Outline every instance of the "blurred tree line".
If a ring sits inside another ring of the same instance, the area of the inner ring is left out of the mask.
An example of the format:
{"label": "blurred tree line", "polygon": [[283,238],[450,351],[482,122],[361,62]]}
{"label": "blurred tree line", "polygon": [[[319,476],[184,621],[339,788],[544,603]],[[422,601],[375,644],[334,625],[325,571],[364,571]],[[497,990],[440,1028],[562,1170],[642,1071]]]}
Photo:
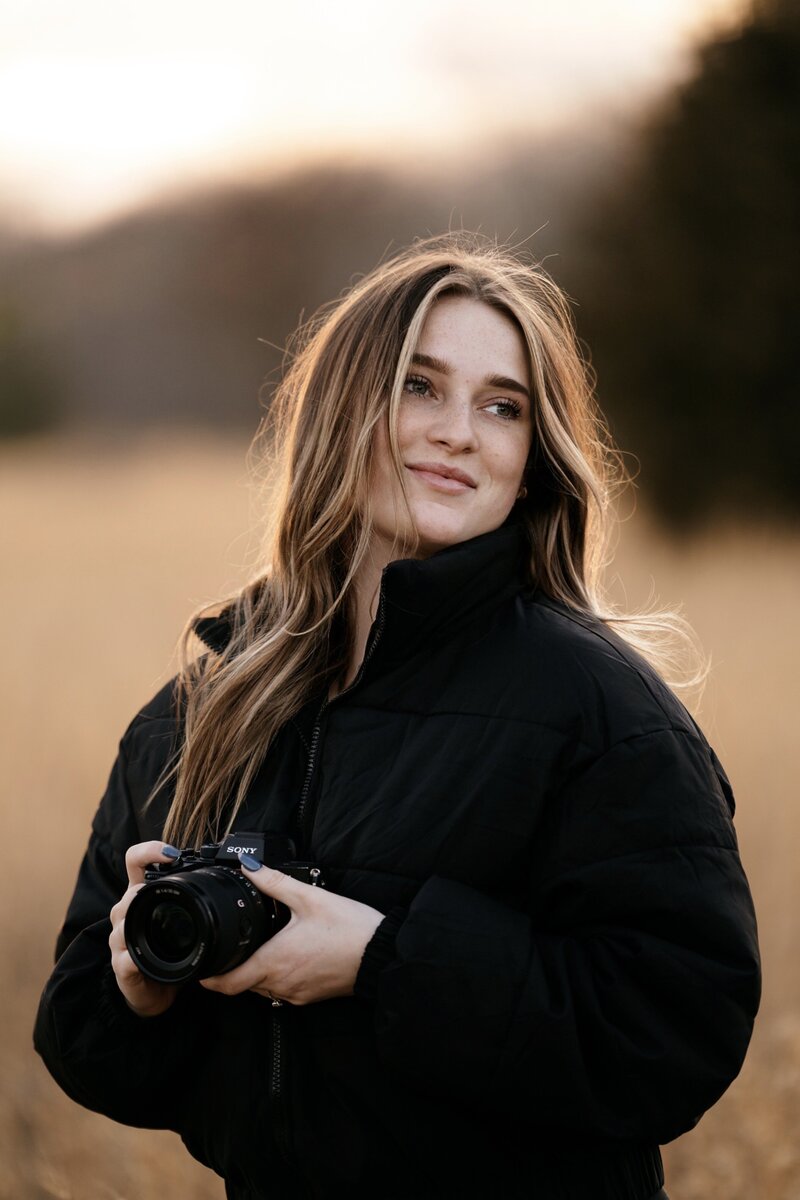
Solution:
{"label": "blurred tree line", "polygon": [[611,414],[618,442],[638,454],[645,488],[671,523],[688,526],[718,512],[797,515],[800,510],[800,372],[795,340],[800,304],[800,7],[795,0],[763,0],[741,30],[703,47],[692,78],[664,101],[645,123],[626,168],[597,202],[585,224],[582,261],[571,262],[571,287],[585,313],[580,325],[593,351],[600,399]]}
{"label": "blurred tree line", "polygon": [[618,443],[641,460],[641,488],[664,519],[677,527],[693,526],[720,513],[796,516],[800,507],[798,375],[793,335],[798,304],[797,249],[800,202],[800,9],[795,0],[757,0],[743,25],[701,47],[690,76],[630,131],[597,128],[534,143],[503,141],[440,171],[348,165],[311,167],[258,187],[194,196],[134,215],[80,238],[56,242],[0,242],[0,433],[11,434],[61,424],[125,428],[154,422],[256,428],[260,383],[278,380],[285,339],[301,319],[412,237],[463,225],[520,245],[542,261],[576,301],[576,320],[598,376],[598,393]]}

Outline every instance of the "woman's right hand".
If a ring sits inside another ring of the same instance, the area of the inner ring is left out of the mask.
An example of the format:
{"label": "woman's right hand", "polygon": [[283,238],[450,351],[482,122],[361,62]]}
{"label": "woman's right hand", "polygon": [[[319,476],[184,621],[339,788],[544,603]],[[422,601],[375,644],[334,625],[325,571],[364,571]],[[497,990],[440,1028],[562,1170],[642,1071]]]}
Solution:
{"label": "woman's right hand", "polygon": [[111,952],[111,963],[119,988],[129,1007],[141,1018],[159,1016],[170,1007],[179,989],[176,985],[161,984],[149,979],[141,973],[134,963],[127,949],[124,930],[125,917],[132,899],[144,884],[144,870],[149,863],[171,861],[179,853],[172,847],[166,847],[162,841],[149,841],[131,846],[126,853],[126,864],[129,886],[117,904],[111,909],[110,916],[113,928],[109,940]]}

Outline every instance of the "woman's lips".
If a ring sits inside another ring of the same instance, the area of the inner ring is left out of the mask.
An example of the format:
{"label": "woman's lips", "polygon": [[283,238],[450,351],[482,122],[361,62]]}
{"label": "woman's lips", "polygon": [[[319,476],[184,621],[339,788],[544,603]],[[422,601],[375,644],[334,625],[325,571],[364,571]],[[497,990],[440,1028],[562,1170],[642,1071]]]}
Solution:
{"label": "woman's lips", "polygon": [[406,465],[416,476],[437,490],[450,494],[457,494],[473,490],[477,487],[476,481],[468,474],[454,467],[434,462],[419,462]]}

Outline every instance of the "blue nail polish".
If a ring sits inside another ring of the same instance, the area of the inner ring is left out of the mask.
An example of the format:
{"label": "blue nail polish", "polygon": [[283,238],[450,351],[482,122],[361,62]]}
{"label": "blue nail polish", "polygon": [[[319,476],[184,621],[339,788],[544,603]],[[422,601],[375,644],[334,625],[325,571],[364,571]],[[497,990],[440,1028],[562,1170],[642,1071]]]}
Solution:
{"label": "blue nail polish", "polygon": [[247,853],[242,852],[238,856],[240,863],[247,869],[251,871],[259,871],[263,865],[257,858]]}
{"label": "blue nail polish", "polygon": [[170,859],[176,859],[180,857],[181,851],[173,846],[168,844],[162,847],[162,853]]}

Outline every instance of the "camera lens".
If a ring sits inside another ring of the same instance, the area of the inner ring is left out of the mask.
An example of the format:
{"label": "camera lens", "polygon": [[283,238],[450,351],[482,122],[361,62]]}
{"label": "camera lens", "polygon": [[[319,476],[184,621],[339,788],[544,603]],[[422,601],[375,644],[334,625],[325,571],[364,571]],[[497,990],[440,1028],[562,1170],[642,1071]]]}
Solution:
{"label": "camera lens", "polygon": [[163,901],[154,907],[150,915],[147,932],[147,939],[153,953],[167,963],[175,963],[184,961],[197,942],[198,928],[190,912],[185,908],[171,901]]}
{"label": "camera lens", "polygon": [[125,918],[126,944],[135,964],[144,975],[158,982],[180,984],[229,971],[247,958],[289,919],[289,910],[259,893],[237,868],[210,864],[147,882],[132,900]]}

